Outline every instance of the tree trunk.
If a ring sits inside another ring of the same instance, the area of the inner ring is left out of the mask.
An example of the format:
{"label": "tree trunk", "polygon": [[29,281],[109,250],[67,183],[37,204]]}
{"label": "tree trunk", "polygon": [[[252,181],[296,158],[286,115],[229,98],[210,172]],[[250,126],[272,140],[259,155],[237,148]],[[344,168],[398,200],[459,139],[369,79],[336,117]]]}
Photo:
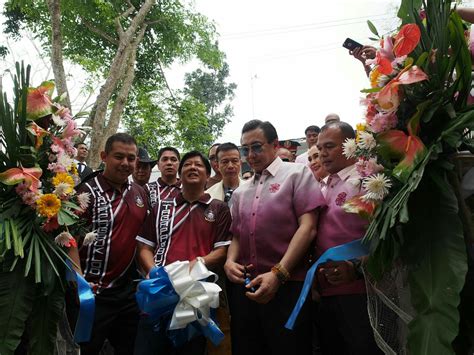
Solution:
{"label": "tree trunk", "polygon": [[[119,19],[118,18],[119,45],[113,61],[110,67],[108,76],[105,83],[101,88],[92,112],[94,116],[90,116],[90,121],[92,128],[91,143],[88,162],[92,168],[97,168],[99,163],[99,158],[100,152],[103,148],[107,137],[104,133],[108,105],[112,95],[116,91],[123,76],[123,70],[130,55],[129,50],[133,47],[133,43],[138,37],[137,31],[142,26],[146,16],[157,0],[146,0],[132,21],[126,31],[120,29]],[[136,48],[133,50],[136,52]]]}
{"label": "tree trunk", "polygon": [[51,60],[57,91],[59,95],[66,94],[64,102],[67,107],[71,109],[71,104],[67,86],[66,76],[63,64],[62,47],[63,49],[61,30],[61,25],[60,0],[47,0],[48,9],[50,14],[52,30],[51,45]]}
{"label": "tree trunk", "polygon": [[124,77],[122,81],[122,85],[118,95],[114,103],[108,122],[105,132],[105,136],[110,136],[116,132],[119,126],[121,117],[125,106],[127,102],[128,96],[133,83],[135,77],[135,73],[136,51],[139,44],[142,40],[144,36],[146,29],[145,25],[140,31],[137,37],[132,44],[130,50],[130,54],[128,60],[124,69]]}

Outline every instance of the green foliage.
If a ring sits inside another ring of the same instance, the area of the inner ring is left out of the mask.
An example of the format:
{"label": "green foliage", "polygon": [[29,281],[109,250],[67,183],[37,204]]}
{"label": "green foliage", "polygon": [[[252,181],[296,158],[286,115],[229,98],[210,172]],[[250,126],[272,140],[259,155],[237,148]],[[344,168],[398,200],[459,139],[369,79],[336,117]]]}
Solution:
{"label": "green foliage", "polygon": [[137,138],[139,145],[145,146],[152,155],[156,156],[160,148],[166,145],[172,145],[184,150],[196,149],[203,151],[207,151],[209,147],[221,134],[225,124],[229,122],[233,112],[231,106],[228,102],[233,98],[233,93],[236,87],[235,83],[226,83],[229,73],[229,66],[224,62],[221,68],[215,69],[209,66],[206,71],[199,69],[185,75],[185,88],[174,97],[170,97],[167,88],[136,87],[131,95],[130,103],[124,113],[124,124],[128,132]]}
{"label": "green foliage", "polygon": [[[401,255],[402,259],[410,266],[409,274],[409,281],[412,303],[417,312],[416,316],[409,325],[408,348],[412,354],[447,354],[454,353],[451,344],[458,333],[459,327],[459,313],[457,309],[460,302],[460,293],[463,287],[467,270],[467,265],[462,223],[458,215],[458,203],[453,190],[446,178],[446,171],[438,168],[430,168],[427,172],[427,177],[422,182],[410,200],[409,210],[411,218],[403,229],[403,233],[405,241]],[[432,206],[429,210],[426,206]]]}
{"label": "green foliage", "polygon": [[17,268],[12,272],[5,268],[5,264],[0,264],[1,269],[0,272],[0,323],[3,327],[0,327],[0,353],[6,355],[13,354],[20,342],[24,330],[25,324],[31,312],[35,295],[35,288],[31,277],[27,278],[23,277],[21,268]]}

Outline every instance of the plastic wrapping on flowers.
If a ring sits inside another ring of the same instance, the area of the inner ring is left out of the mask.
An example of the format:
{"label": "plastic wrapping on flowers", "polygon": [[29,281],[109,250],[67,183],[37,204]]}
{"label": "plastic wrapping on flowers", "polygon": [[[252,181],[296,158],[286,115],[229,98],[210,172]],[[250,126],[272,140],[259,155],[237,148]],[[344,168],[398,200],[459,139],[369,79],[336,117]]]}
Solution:
{"label": "plastic wrapping on flowers", "polygon": [[[371,314],[377,341],[386,352],[421,354],[447,354],[466,350],[460,344],[470,344],[462,325],[473,321],[459,312],[468,266],[466,246],[470,237],[466,232],[470,218],[463,214],[462,203],[452,158],[462,144],[469,147],[468,134],[474,127],[474,107],[466,105],[471,85],[471,60],[463,22],[449,1],[431,0],[423,3],[403,0],[398,13],[402,23],[397,32],[379,39],[379,48],[374,59],[367,62],[373,66],[369,77],[371,87],[364,90],[366,110],[365,122],[357,126],[356,140],[346,140],[343,154],[354,159],[362,182],[363,194],[346,202],[346,212],[358,213],[371,219],[364,241],[370,245],[371,252],[366,267],[370,288],[384,284],[387,276],[404,269],[405,275],[397,285],[398,291],[386,300],[400,300],[402,294],[409,293],[407,305],[411,317],[402,316],[403,310],[391,318],[377,319],[377,315]],[[381,328],[393,325],[391,335],[398,346],[390,348]],[[404,324],[406,335],[395,322],[396,318]],[[376,29],[370,24],[371,30],[378,36]],[[392,308],[388,301],[382,307]]]}
{"label": "plastic wrapping on flowers", "polygon": [[54,82],[45,82],[36,88],[29,87],[30,68],[17,63],[17,74],[14,80],[14,96],[9,98],[7,94],[0,93],[0,300],[0,339],[0,353],[5,354],[13,353],[20,342],[26,323],[32,336],[29,343],[31,354],[52,353],[57,327],[57,322],[62,315],[64,304],[64,284],[65,262],[68,258],[66,249],[76,245],[76,239],[84,232],[80,216],[88,206],[88,196],[76,194],[75,187],[79,181],[77,170],[73,160],[75,153],[74,142],[82,133],[77,129],[76,124],[68,109],[61,105],[60,98],[53,100]]}

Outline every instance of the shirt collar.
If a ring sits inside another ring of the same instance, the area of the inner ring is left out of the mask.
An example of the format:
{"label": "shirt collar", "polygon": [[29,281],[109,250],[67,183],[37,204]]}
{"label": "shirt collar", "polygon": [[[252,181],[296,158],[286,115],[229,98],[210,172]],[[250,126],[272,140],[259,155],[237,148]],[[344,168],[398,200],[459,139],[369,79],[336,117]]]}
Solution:
{"label": "shirt collar", "polygon": [[[355,163],[341,170],[337,173],[335,174],[342,180],[340,181],[345,181],[353,177],[358,177],[358,176]],[[322,183],[327,185],[328,181],[329,177],[330,179],[331,174],[322,179]]]}
{"label": "shirt collar", "polygon": [[[112,185],[110,185],[105,177],[104,176],[102,171],[97,177],[98,180],[102,188],[105,192],[112,190],[116,190],[115,189]],[[127,182],[123,184],[126,188],[128,191],[131,187],[132,181],[128,180]]]}
{"label": "shirt collar", "polygon": [[[209,205],[211,202],[213,198],[207,193],[205,193],[195,202],[203,203],[201,204]],[[176,205],[181,205],[185,203],[189,203],[189,201],[187,201],[183,196],[181,191],[176,197],[175,199]]]}
{"label": "shirt collar", "polygon": [[283,163],[283,162],[280,157],[276,157],[273,161],[267,168],[263,170],[263,173],[264,175],[266,171],[269,175],[275,176],[277,172]]}
{"label": "shirt collar", "polygon": [[158,183],[161,187],[170,186],[176,187],[180,188],[181,186],[181,182],[178,178],[177,181],[175,184],[168,185],[160,176],[158,179]]}

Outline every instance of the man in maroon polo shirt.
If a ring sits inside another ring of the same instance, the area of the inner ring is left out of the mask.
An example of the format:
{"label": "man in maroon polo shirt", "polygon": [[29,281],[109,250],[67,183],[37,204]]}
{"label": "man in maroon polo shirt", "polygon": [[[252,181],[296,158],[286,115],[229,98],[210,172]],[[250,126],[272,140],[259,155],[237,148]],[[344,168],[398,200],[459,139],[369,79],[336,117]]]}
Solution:
{"label": "man in maroon polo shirt", "polygon": [[[199,152],[193,151],[184,155],[179,167],[179,172],[182,183],[182,191],[173,199],[160,200],[147,218],[143,228],[136,238],[138,242],[138,259],[141,266],[147,275],[153,266],[164,266],[173,262],[189,260],[192,267],[198,258],[209,268],[218,267],[224,263],[230,239],[229,229],[231,222],[230,210],[224,202],[214,199],[204,192],[204,188],[211,171],[209,161]],[[206,342],[203,336],[196,337],[181,348],[174,348],[166,335],[166,328],[161,326],[159,331],[153,332],[153,327],[144,316],[140,321],[135,350],[135,355],[160,353],[167,354],[194,355],[204,354],[206,350]]]}
{"label": "man in maroon polo shirt", "polygon": [[[277,132],[271,123],[252,119],[243,126],[241,140],[241,151],[255,172],[255,176],[235,190],[232,199],[232,242],[229,248],[225,269],[227,276],[232,283],[230,296],[231,324],[233,355],[281,354],[283,355],[294,354],[302,355],[311,354],[311,322],[308,302],[302,312],[293,331],[286,330],[284,326],[300,293],[309,263],[308,255],[310,246],[316,234],[316,209],[326,203],[312,174],[306,165],[284,162],[275,155],[278,145]],[[245,276],[249,276],[252,280],[248,285],[244,286]]]}
{"label": "man in maroon polo shirt", "polygon": [[145,220],[147,213],[147,198],[143,189],[135,183],[128,180],[129,176],[133,171],[137,155],[137,146],[133,137],[124,133],[117,133],[108,138],[104,150],[100,155],[105,165],[105,170],[88,178],[79,186],[78,191],[90,193],[90,203],[84,215],[88,219],[92,231],[96,233],[95,239],[91,241],[79,240],[79,255],[76,254],[76,261],[79,265],[78,255],[80,259],[80,265],[85,278],[93,287],[95,294],[95,318],[90,342],[81,344],[81,354],[98,354],[107,338],[117,354],[133,354],[134,342],[138,320],[138,310],[135,299],[135,286],[133,282],[135,268],[134,264],[136,245],[135,238]]}
{"label": "man in maroon polo shirt", "polygon": [[180,155],[177,149],[173,147],[164,147],[159,150],[158,157],[158,168],[162,176],[156,180],[145,185],[145,190],[149,196],[149,202],[151,207],[155,206],[159,200],[176,197],[179,193],[181,188],[181,183],[177,177],[178,168],[180,160]]}

